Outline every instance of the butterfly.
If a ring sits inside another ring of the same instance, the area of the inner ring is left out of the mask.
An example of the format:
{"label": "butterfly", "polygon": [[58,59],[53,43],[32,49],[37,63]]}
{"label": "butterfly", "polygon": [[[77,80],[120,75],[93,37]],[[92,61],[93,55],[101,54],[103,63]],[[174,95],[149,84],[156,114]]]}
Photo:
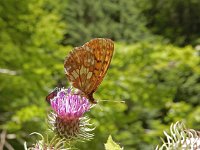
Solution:
{"label": "butterfly", "polygon": [[111,39],[101,38],[95,38],[86,43],[82,46],[74,48],[65,59],[64,62],[65,73],[67,78],[74,88],[75,88],[79,90],[81,95],[87,98],[93,104],[97,103],[93,96],[93,94],[101,83],[107,71],[111,61],[113,55],[114,49],[114,43]]}

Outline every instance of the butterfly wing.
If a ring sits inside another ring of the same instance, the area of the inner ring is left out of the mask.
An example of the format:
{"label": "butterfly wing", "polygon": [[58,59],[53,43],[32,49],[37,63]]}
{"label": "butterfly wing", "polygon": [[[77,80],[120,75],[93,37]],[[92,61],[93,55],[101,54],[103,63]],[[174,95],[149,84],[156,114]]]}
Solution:
{"label": "butterfly wing", "polygon": [[101,38],[97,38],[92,40],[91,41],[86,43],[84,46],[89,47],[91,49],[95,59],[93,74],[94,78],[95,78],[95,82],[93,88],[90,89],[93,90],[89,92],[95,92],[98,87],[103,80],[104,77],[107,71],[111,61],[113,54],[114,48],[114,44],[112,40],[108,39]]}
{"label": "butterfly wing", "polygon": [[90,99],[90,101],[94,102],[93,96],[92,95],[96,90],[102,81],[106,73],[112,58],[114,48],[114,44],[111,39],[97,38],[90,41],[83,45],[84,46],[74,48],[70,53],[68,57],[66,57],[64,64],[65,72],[68,80],[72,83],[73,87],[77,88],[81,91],[86,95],[86,97]]}
{"label": "butterfly wing", "polygon": [[65,69],[65,73],[67,77],[68,80],[72,83],[73,87],[77,88],[83,92],[85,92],[86,87],[92,79],[91,80],[92,74],[93,74],[91,70],[93,70],[94,66],[94,57],[91,52],[87,48],[83,47],[77,47],[71,51],[69,55],[65,60],[64,65]]}

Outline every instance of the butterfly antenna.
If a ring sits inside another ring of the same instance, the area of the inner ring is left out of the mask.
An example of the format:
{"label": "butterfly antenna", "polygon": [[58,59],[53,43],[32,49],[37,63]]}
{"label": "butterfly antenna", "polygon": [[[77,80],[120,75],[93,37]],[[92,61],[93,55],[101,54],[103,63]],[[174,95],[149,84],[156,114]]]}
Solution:
{"label": "butterfly antenna", "polygon": [[97,105],[101,111],[103,111],[103,107],[102,109],[101,105],[97,104],[99,105]]}
{"label": "butterfly antenna", "polygon": [[104,111],[100,103],[98,103],[99,102],[104,102],[104,101],[108,102],[121,103],[125,103],[125,101],[120,100],[122,101],[113,100],[115,101],[107,100],[98,100],[97,103],[98,104],[96,104],[91,107],[98,106],[98,108],[102,111]]}
{"label": "butterfly antenna", "polygon": [[120,101],[116,100],[98,100],[98,102],[107,101],[108,102],[112,102],[121,103],[125,103],[125,101],[121,100]]}

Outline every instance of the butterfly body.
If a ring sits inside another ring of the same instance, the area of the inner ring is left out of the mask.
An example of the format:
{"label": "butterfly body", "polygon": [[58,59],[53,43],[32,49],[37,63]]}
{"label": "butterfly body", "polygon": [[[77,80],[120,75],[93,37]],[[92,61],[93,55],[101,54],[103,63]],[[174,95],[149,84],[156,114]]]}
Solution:
{"label": "butterfly body", "polygon": [[76,88],[80,90],[82,95],[89,99],[92,104],[96,103],[95,98],[94,100],[93,93],[95,92],[102,81],[107,71],[110,64],[114,49],[114,44],[112,40],[103,38],[95,38],[90,41],[79,47],[75,47],[69,54],[65,59],[64,63],[65,73],[67,78],[74,88]]}
{"label": "butterfly body", "polygon": [[79,90],[76,94],[79,95],[83,96],[81,97],[86,97],[92,104],[96,104],[98,102],[94,99],[93,94],[95,91],[91,93],[87,93],[89,94],[83,92]]}

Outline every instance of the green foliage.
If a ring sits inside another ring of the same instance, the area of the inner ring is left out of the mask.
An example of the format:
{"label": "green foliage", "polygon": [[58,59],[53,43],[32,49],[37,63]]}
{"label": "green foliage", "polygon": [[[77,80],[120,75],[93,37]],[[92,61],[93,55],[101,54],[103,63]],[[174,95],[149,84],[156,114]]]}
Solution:
{"label": "green foliage", "polygon": [[114,142],[111,135],[108,137],[107,143],[103,144],[105,145],[105,150],[122,150],[122,149],[118,144]]}
{"label": "green foliage", "polygon": [[200,28],[199,29],[200,23],[200,17],[199,13],[200,9],[200,1],[196,0],[164,0],[161,1],[157,0],[149,0],[151,1],[146,1],[147,3],[145,7],[144,8],[144,12],[147,19],[148,25],[153,32],[154,33],[161,35],[170,40],[170,42],[174,43],[178,45],[185,45],[190,43],[195,44],[200,44],[199,36]]}
{"label": "green foliage", "polygon": [[[62,37],[64,23],[60,22],[60,17],[56,11],[51,11],[43,7],[52,4],[50,3],[47,4],[45,0],[25,0],[21,1],[11,0],[2,0],[0,3],[0,48],[1,52],[0,57],[0,69],[6,70],[4,72],[0,72],[0,99],[1,103],[0,108],[0,119],[1,129],[7,130],[8,135],[9,133],[16,134],[17,139],[22,141],[27,135],[36,130],[41,133],[46,128],[45,121],[46,112],[44,109],[46,106],[45,101],[45,97],[51,88],[57,84],[58,76],[62,79],[63,67],[62,63],[64,58],[60,57],[67,53],[66,49],[62,52],[62,46],[58,44]],[[22,149],[15,147],[16,142],[13,146],[17,149]],[[13,140],[9,141],[13,143]]]}
{"label": "green foliage", "polygon": [[65,37],[64,42],[66,44],[71,44],[76,46],[81,45],[92,38],[99,37],[106,37],[110,38],[114,40],[118,40],[128,42],[133,42],[141,40],[150,39],[151,35],[150,34],[145,26],[146,25],[146,21],[145,17],[141,15],[141,11],[140,6],[141,0],[128,1],[126,0],[111,0],[113,1],[101,0],[94,1],[86,0],[73,0],[69,1],[67,6],[63,17],[67,24],[68,31]]}
{"label": "green foliage", "polygon": [[87,0],[70,0],[67,5],[64,9],[63,13],[63,17],[64,21],[68,24],[68,31],[64,39],[63,43],[68,44],[76,45],[80,45],[92,38],[97,37],[107,37],[119,41],[123,41],[129,43],[137,41],[146,40],[158,40],[158,36],[155,36],[155,34],[160,36],[164,38],[168,42],[183,46],[191,43],[195,45],[200,43],[199,33],[200,19],[199,13],[200,7],[200,2],[196,0],[184,0],[186,1],[178,0],[165,0],[161,1],[157,0],[136,0],[132,1],[122,0],[114,0],[110,1],[102,0],[93,1]]}
{"label": "green foliage", "polygon": [[[24,140],[30,143],[32,139],[28,135],[32,132],[37,132],[42,133],[46,131],[47,127],[45,123],[46,109],[45,97],[50,90],[60,85],[67,86],[63,68],[63,61],[66,55],[72,47],[69,43],[77,46],[95,37],[109,37],[116,41],[115,46],[115,52],[111,65],[105,78],[95,95],[96,99],[100,102],[87,114],[92,118],[92,122],[96,125],[94,140],[86,143],[78,143],[77,146],[81,149],[104,149],[104,144],[111,133],[124,149],[130,150],[137,149],[155,149],[163,130],[173,122],[179,120],[183,120],[192,128],[199,128],[200,118],[200,109],[199,105],[200,89],[200,65],[199,52],[194,49],[190,46],[180,48],[169,44],[162,44],[151,32],[161,35],[166,39],[170,39],[171,42],[180,45],[184,45],[190,43],[198,44],[199,22],[199,1],[193,0],[179,1],[161,1],[153,0],[149,1],[141,0],[130,1],[124,0],[102,1],[77,0],[59,1],[41,0],[25,0],[21,1],[13,0],[0,0],[0,7],[0,108],[0,131],[5,130],[9,136],[14,135],[15,139],[6,139],[15,149],[22,149]],[[145,40],[154,41],[152,42],[140,42]],[[109,102],[100,101],[106,98]]]}

